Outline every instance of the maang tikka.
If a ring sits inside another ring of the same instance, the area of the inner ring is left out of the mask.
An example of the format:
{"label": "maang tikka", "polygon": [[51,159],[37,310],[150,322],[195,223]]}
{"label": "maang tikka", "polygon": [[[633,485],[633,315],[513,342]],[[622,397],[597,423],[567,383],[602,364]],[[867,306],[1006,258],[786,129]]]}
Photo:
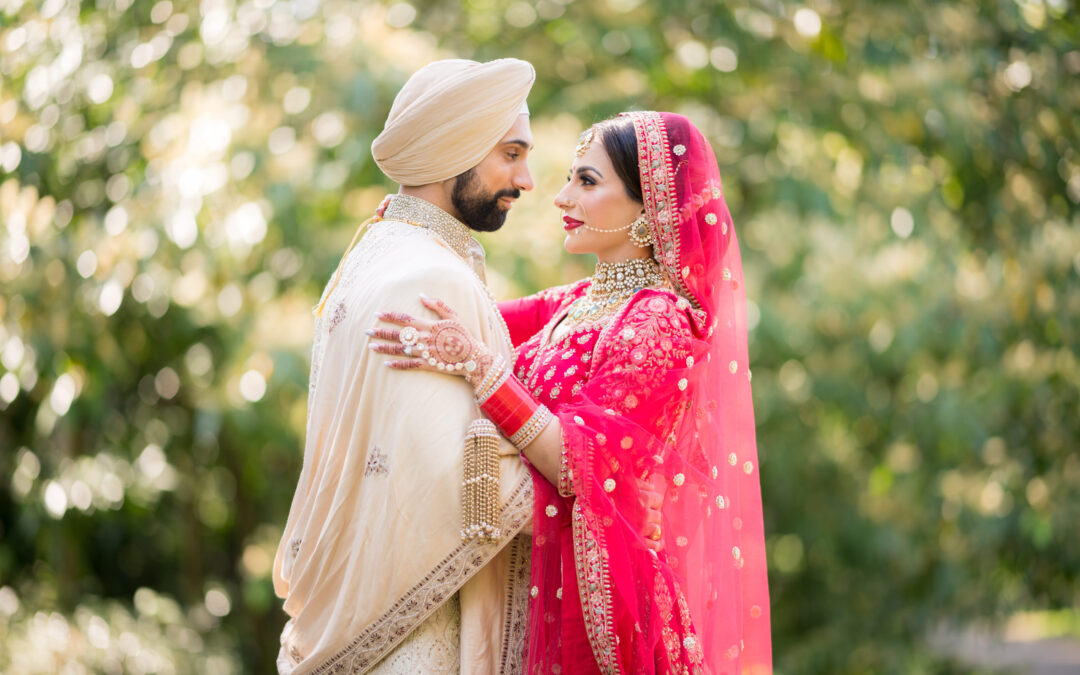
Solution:
{"label": "maang tikka", "polygon": [[580,157],[584,155],[594,139],[595,133],[595,129],[592,126],[583,132],[579,137],[578,143],[575,149],[575,156]]}

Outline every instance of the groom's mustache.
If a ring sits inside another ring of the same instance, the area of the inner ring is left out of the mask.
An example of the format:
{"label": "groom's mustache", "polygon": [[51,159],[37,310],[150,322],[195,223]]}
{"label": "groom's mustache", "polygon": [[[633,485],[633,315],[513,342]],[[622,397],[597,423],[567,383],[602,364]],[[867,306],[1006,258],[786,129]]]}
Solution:
{"label": "groom's mustache", "polygon": [[522,192],[518,189],[507,189],[505,190],[501,190],[494,195],[493,201],[497,201],[499,199],[503,197],[510,197],[514,199],[518,199]]}

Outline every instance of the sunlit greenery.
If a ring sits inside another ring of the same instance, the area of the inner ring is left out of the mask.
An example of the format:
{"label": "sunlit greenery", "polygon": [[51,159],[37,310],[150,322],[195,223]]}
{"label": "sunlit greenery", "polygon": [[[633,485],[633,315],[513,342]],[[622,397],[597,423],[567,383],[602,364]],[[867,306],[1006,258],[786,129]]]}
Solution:
{"label": "sunlit greenery", "polygon": [[927,3],[853,2],[570,0],[385,3],[337,0],[41,0],[0,0],[0,671],[12,674],[66,672],[271,672],[284,615],[269,583],[270,566],[301,463],[313,305],[351,236],[391,186],[371,162],[369,148],[402,81],[437,57],[525,58],[537,66],[533,110],[535,192],[520,201],[502,232],[484,237],[495,292],[506,298],[587,275],[592,263],[563,254],[554,197],[582,126],[629,107],[674,110],[688,114],[713,141],[743,247],[768,544],[777,671],[794,674],[963,672],[930,639],[941,626],[1036,624],[1049,632],[1079,632],[1080,395],[1080,20],[1065,0],[1011,0]]}

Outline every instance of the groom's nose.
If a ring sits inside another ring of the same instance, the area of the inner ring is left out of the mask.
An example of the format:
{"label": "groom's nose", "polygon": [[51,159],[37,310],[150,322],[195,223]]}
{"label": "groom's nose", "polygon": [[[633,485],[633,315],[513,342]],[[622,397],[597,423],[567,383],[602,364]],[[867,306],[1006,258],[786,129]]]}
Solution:
{"label": "groom's nose", "polygon": [[522,162],[520,168],[516,168],[512,181],[515,188],[524,191],[530,191],[534,186],[533,180],[527,162]]}

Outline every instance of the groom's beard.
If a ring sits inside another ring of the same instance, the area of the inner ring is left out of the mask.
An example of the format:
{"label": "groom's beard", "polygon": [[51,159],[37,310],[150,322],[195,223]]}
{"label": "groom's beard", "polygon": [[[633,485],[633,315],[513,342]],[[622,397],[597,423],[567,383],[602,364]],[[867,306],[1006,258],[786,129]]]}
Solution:
{"label": "groom's beard", "polygon": [[502,190],[493,194],[485,193],[476,176],[474,168],[456,177],[451,196],[451,202],[462,218],[463,222],[473,230],[484,232],[494,232],[501,228],[505,222],[507,210],[500,208],[498,200],[503,197],[520,198],[520,190],[514,189]]}

